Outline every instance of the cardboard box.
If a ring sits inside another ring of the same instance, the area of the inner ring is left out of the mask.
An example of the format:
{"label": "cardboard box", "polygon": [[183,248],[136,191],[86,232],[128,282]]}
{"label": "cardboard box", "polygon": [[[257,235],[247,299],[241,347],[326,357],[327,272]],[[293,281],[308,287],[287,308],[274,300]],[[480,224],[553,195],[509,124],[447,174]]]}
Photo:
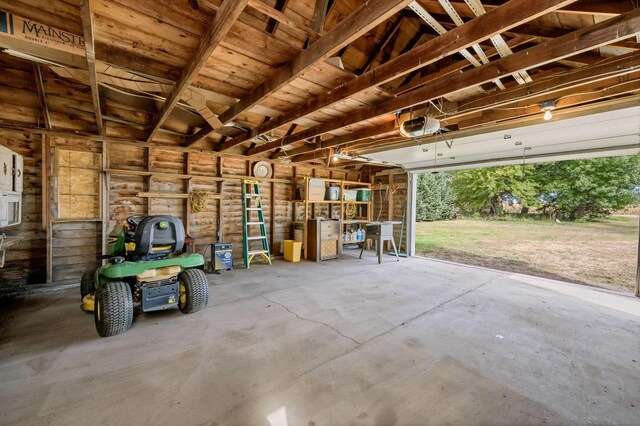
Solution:
{"label": "cardboard box", "polygon": [[309,179],[309,188],[308,201],[323,201],[325,198],[325,183],[324,179],[312,178],[314,179]]}

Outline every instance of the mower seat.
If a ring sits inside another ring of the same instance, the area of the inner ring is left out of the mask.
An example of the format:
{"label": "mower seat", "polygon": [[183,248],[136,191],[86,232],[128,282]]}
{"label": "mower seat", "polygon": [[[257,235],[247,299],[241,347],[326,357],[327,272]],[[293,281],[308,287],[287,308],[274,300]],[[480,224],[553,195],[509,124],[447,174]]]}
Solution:
{"label": "mower seat", "polygon": [[165,215],[160,215],[156,216],[149,216],[140,221],[135,230],[135,251],[132,253],[134,260],[152,260],[166,257],[174,253],[180,252],[183,248],[185,239],[185,233],[183,224],[181,220],[173,216]]}

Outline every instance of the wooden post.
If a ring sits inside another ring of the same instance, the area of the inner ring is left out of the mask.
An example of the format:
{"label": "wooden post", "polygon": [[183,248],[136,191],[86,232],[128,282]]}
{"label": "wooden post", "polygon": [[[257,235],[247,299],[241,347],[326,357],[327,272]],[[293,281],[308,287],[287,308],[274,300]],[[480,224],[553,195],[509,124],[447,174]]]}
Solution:
{"label": "wooden post", "polygon": [[[191,208],[191,201],[188,197],[185,201],[185,233],[190,236],[190,230]],[[191,176],[192,171],[191,162],[191,157],[189,152],[186,152],[184,156],[185,165],[184,166],[184,174]],[[189,194],[191,193],[191,179],[186,181],[186,193]],[[195,252],[195,242],[193,248]]]}
{"label": "wooden post", "polygon": [[640,214],[639,216],[639,230],[638,235],[639,233],[638,240],[637,262],[636,281],[636,289],[635,293],[636,297],[640,297]]}
{"label": "wooden post", "polygon": [[[219,236],[222,241],[224,238],[222,231],[223,231],[223,201],[221,196],[218,200],[217,228],[216,231]],[[222,156],[219,156],[218,159],[217,172],[218,170],[218,177],[222,177],[223,173],[223,168],[224,162]],[[219,181],[217,184],[218,195],[222,196],[223,186],[223,181]]]}
{"label": "wooden post", "polygon": [[[271,254],[276,254],[274,251],[274,246],[275,236],[274,238],[275,230],[275,182],[271,180],[270,185],[270,246]],[[273,164],[273,177],[276,178],[276,164]]]}
{"label": "wooden post", "polygon": [[110,145],[103,141],[102,144],[102,199],[102,241],[102,254],[106,254],[109,228],[110,216],[109,218],[110,195],[110,175],[107,171],[110,167]]}
{"label": "wooden post", "polygon": [[[387,204],[388,212],[388,220],[391,221],[394,219],[393,211],[394,207],[393,200],[393,185],[394,181],[393,174],[389,174],[388,179],[388,185],[387,189],[388,199],[388,206]],[[387,250],[391,250],[391,241],[387,241]],[[393,226],[392,229],[393,231]]]}
{"label": "wooden post", "polygon": [[[148,145],[147,150],[147,156],[146,167],[148,172],[152,171],[151,163],[152,151],[152,147]],[[153,176],[149,174],[147,181],[147,192],[153,192],[152,184],[153,182]],[[152,198],[147,198],[147,215],[152,215]]]}

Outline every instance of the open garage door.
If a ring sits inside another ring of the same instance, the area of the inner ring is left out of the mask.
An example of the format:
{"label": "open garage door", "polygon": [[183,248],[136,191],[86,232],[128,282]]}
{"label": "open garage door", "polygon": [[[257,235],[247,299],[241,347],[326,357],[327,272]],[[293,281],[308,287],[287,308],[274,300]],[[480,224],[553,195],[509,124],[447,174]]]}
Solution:
{"label": "open garage door", "polygon": [[[408,253],[415,254],[415,226],[416,180],[417,174],[472,168],[521,164],[640,154],[640,107],[632,107],[584,116],[551,121],[520,127],[513,123],[503,128],[486,133],[448,138],[446,133],[433,137],[415,139],[411,145],[389,150],[369,152],[363,155],[370,160],[396,164],[403,167],[410,175],[408,205],[410,213],[409,218]],[[636,295],[640,298],[640,279],[637,278]],[[638,257],[638,277],[640,277],[640,247]]]}
{"label": "open garage door", "polygon": [[508,127],[488,133],[451,138],[444,133],[433,142],[416,139],[414,145],[385,151],[366,153],[364,156],[373,160],[398,164],[411,173],[419,173],[515,164],[556,161],[611,156],[631,155],[640,153],[640,106],[584,116],[520,127],[512,123]]}

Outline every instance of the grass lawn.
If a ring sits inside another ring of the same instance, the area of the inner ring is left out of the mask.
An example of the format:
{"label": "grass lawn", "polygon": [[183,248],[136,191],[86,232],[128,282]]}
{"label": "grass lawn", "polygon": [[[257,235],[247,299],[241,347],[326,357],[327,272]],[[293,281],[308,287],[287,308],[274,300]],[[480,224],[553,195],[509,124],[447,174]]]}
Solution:
{"label": "grass lawn", "polygon": [[466,219],[418,223],[416,234],[416,253],[440,259],[568,281],[588,284],[617,290],[634,291],[638,242],[638,217],[612,217],[595,222],[581,223],[567,222],[561,223],[533,220],[480,220]]}

